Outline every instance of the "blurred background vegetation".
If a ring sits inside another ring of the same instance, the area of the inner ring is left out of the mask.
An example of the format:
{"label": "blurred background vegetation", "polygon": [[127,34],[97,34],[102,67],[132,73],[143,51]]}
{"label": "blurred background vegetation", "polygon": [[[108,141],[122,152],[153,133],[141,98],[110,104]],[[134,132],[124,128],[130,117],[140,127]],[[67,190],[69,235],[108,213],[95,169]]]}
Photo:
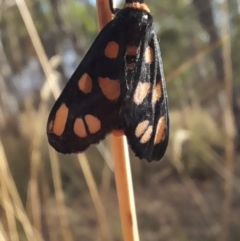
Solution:
{"label": "blurred background vegetation", "polygon": [[[45,131],[46,120],[54,100],[46,81],[47,77],[61,90],[90,46],[98,32],[95,2],[86,0],[25,0],[44,51],[37,52],[41,47],[36,39],[31,39],[29,33],[33,32],[30,23],[31,19],[24,8],[24,1],[0,0],[0,240],[20,241],[27,240],[63,241],[82,240],[86,241],[107,240],[122,240],[116,192],[108,138],[97,146],[92,146],[78,160],[76,155],[59,155],[48,146]],[[240,115],[240,67],[240,2],[236,0],[221,1],[217,0],[148,0],[147,2],[155,19],[155,28],[159,37],[170,103],[171,133],[169,147],[162,162],[149,164],[145,161],[138,161],[131,152],[131,159],[140,237],[144,241],[240,241],[240,163],[239,159]],[[103,206],[104,220],[99,219],[99,211],[95,201],[91,197],[81,162],[85,157],[90,165],[97,187],[100,202]],[[103,221],[105,225],[105,234],[99,231]]]}

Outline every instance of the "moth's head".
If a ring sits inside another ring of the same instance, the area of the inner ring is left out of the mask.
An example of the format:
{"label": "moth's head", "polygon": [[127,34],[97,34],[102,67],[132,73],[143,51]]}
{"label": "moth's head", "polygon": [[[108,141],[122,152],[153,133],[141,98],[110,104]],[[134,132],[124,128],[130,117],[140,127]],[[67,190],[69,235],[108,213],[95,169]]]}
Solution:
{"label": "moth's head", "polygon": [[139,28],[139,26],[149,25],[149,24],[151,25],[153,21],[153,19],[150,13],[144,10],[136,8],[125,8],[121,11],[124,11],[124,15],[126,20],[127,20],[127,24],[131,25],[132,26],[136,25],[137,28]]}
{"label": "moth's head", "polygon": [[125,4],[121,10],[115,15],[115,19],[121,18],[125,23],[126,28],[130,29],[129,30],[130,36],[131,34],[130,38],[133,38],[135,34],[136,35],[144,35],[145,30],[150,29],[153,24],[153,20],[152,16],[148,7],[144,2],[144,0],[126,0]]}

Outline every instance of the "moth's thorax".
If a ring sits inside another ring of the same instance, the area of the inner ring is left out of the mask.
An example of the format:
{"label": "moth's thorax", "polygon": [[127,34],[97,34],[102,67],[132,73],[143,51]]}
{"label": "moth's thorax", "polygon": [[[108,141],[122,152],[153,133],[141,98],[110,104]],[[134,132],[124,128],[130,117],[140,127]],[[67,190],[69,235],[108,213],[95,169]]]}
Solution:
{"label": "moth's thorax", "polygon": [[142,37],[148,35],[148,32],[152,29],[153,21],[152,16],[148,13],[150,12],[140,9],[131,7],[127,7],[121,10],[120,10],[117,17],[123,18],[125,23],[126,30],[127,36],[127,44],[130,45],[139,45],[140,40],[144,38]]}

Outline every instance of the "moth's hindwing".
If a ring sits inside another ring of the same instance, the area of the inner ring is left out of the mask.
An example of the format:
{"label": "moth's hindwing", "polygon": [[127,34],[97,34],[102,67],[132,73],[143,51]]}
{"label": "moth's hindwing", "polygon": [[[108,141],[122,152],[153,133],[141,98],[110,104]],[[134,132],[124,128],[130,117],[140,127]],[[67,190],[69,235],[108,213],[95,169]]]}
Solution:
{"label": "moth's hindwing", "polygon": [[[72,153],[84,151],[91,144],[97,143],[106,136],[106,134],[119,127],[119,111],[124,95],[121,90],[124,77],[124,64],[123,60],[125,51],[124,46],[124,39],[121,32],[116,31],[111,21],[100,33],[84,58],[72,76],[58,99],[52,109],[47,124],[47,132],[49,143],[58,151],[64,153]],[[121,21],[114,25],[120,24],[119,28],[121,31]]]}
{"label": "moth's hindwing", "polygon": [[124,130],[131,148],[139,158],[149,160],[147,161],[160,160],[164,154],[168,144],[169,130],[168,100],[162,65],[159,44],[155,33],[153,30],[150,39],[146,38],[143,43],[138,46],[139,53],[136,58],[136,63],[132,73],[128,71],[126,77],[131,84],[127,94],[125,105],[121,108],[121,118]]}

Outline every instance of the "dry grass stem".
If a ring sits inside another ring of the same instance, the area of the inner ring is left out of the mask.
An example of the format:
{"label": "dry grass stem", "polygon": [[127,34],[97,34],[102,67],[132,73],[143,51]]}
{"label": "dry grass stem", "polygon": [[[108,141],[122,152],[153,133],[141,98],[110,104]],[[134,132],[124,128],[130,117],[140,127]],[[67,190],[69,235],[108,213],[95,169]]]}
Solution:
{"label": "dry grass stem", "polygon": [[98,221],[102,240],[110,241],[111,240],[109,232],[108,224],[106,219],[106,215],[103,204],[102,203],[97,187],[87,159],[85,154],[79,154],[78,156],[78,160],[81,167],[86,180],[87,184],[89,188],[90,194],[96,210],[97,216]]}
{"label": "dry grass stem", "polygon": [[[133,188],[131,172],[131,168],[128,150],[128,147],[126,143],[126,139],[123,137],[117,137],[113,135],[111,137],[112,153],[114,161],[114,169],[116,185],[118,197],[122,227],[123,237],[124,241],[138,241],[139,237],[135,204]],[[97,0],[98,20],[99,24],[99,28],[102,29],[112,18],[111,13],[109,7],[109,2],[106,0]]]}
{"label": "dry grass stem", "polygon": [[221,3],[221,13],[224,17],[222,18],[221,33],[222,38],[226,38],[226,42],[224,44],[222,49],[223,53],[224,85],[223,95],[224,99],[222,104],[223,114],[223,121],[225,129],[226,134],[225,157],[225,174],[224,172],[225,179],[225,183],[224,187],[225,193],[225,197],[223,201],[222,217],[221,232],[219,237],[219,241],[228,241],[228,227],[230,219],[229,220],[230,213],[230,209],[232,194],[232,175],[229,174],[233,171],[234,162],[233,164],[235,155],[234,150],[234,138],[236,133],[234,121],[234,117],[232,109],[232,71],[231,48],[231,44],[229,22],[229,15],[228,4],[226,0]]}
{"label": "dry grass stem", "polygon": [[64,241],[72,241],[73,239],[70,227],[68,220],[66,206],[64,200],[64,194],[62,188],[61,174],[60,173],[59,162],[56,151],[49,147],[49,151],[50,159],[52,174],[53,182],[54,186],[55,194],[57,209],[60,225],[60,231],[62,235]]}
{"label": "dry grass stem", "polygon": [[[33,239],[37,241],[43,241],[42,237],[41,236],[32,226],[27,216],[23,206],[16,187],[13,179],[9,169],[8,163],[6,157],[1,140],[0,141],[0,149],[1,161],[0,170],[2,178],[5,180],[10,196],[10,197],[13,201],[16,218],[19,220],[22,226],[28,241],[32,241]],[[9,211],[13,209],[11,207],[11,209]]]}
{"label": "dry grass stem", "polygon": [[[26,26],[37,54],[46,76],[52,92],[55,98],[57,98],[58,97],[60,93],[60,89],[56,82],[55,73],[51,68],[45,52],[42,45],[38,34],[35,27],[29,11],[25,2],[26,1],[20,0],[16,0],[16,2],[19,8],[21,14]],[[42,89],[41,96],[43,101],[41,106],[40,104],[40,117],[45,115],[43,114],[45,111],[46,98],[48,97],[48,92],[45,86]],[[33,155],[35,154],[36,158],[38,158],[37,151],[40,148],[36,148],[34,152],[33,150]],[[89,164],[85,162],[84,169],[87,165],[88,167],[88,171],[86,172],[90,172]],[[32,180],[32,186],[34,183],[34,178],[30,180]],[[38,139],[34,139],[37,141],[41,139],[42,138]],[[33,146],[39,146],[37,144]]]}

